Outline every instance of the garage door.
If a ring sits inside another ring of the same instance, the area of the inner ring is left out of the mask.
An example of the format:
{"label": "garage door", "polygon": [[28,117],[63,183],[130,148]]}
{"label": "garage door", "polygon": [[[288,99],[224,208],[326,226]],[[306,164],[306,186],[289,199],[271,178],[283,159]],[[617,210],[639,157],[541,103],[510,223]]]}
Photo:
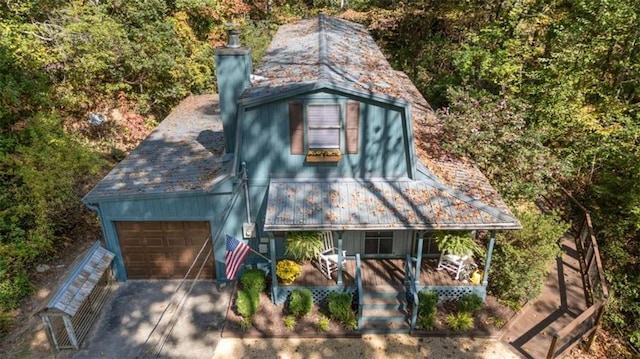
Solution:
{"label": "garage door", "polygon": [[[182,279],[187,272],[205,241],[209,240],[210,230],[209,222],[178,222],[166,221],[162,222],[150,221],[142,222],[116,222],[116,227],[128,279]],[[215,271],[213,263],[213,257],[211,254],[199,278],[215,279]],[[208,244],[190,274],[190,278],[194,278],[212,245]]]}

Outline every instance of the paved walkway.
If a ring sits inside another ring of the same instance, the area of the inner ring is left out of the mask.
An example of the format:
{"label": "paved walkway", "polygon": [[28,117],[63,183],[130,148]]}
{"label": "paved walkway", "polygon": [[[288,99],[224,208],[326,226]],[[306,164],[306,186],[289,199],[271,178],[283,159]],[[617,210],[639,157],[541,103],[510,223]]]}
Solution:
{"label": "paved walkway", "polygon": [[553,265],[546,284],[543,289],[542,293],[538,298],[531,302],[509,322],[501,339],[504,343],[510,345],[514,351],[526,358],[546,358],[553,334],[565,326],[587,309],[578,256],[573,238],[566,236],[561,241],[563,256]]}

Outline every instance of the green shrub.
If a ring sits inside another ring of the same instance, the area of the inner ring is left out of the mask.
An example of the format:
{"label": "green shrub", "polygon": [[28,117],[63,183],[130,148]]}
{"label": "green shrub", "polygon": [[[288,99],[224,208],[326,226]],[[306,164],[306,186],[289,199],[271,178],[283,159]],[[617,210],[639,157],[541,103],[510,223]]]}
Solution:
{"label": "green shrub", "polygon": [[434,315],[437,310],[437,305],[439,298],[438,292],[432,291],[420,291],[418,294],[419,303],[418,310],[418,315],[427,316]]}
{"label": "green shrub", "polygon": [[241,330],[245,331],[252,327],[253,323],[251,318],[247,318],[243,317],[237,324],[238,328]]}
{"label": "green shrub", "polygon": [[546,215],[538,212],[535,208],[516,211],[516,216],[521,222],[523,229],[519,231],[506,231],[498,235],[496,242],[490,273],[489,290],[501,300],[521,304],[539,295],[548,276],[549,266],[561,253],[558,241],[570,226],[555,213]]}
{"label": "green shrub", "polygon": [[453,330],[458,331],[467,330],[473,328],[473,318],[471,314],[472,313],[464,312],[455,313],[449,314],[446,318],[447,323]]}
{"label": "green shrub", "polygon": [[483,304],[482,298],[476,294],[464,294],[458,303],[458,311],[463,312],[471,313],[472,314],[476,311],[481,309]]}
{"label": "green shrub", "polygon": [[258,309],[259,305],[259,293],[255,291],[242,289],[238,291],[236,301],[236,307],[239,314],[244,318],[250,320],[254,316]]}
{"label": "green shrub", "polygon": [[289,330],[293,330],[295,327],[297,323],[297,319],[295,316],[291,315],[290,315],[288,316],[287,316],[283,319],[285,327]]}
{"label": "green shrub", "polygon": [[353,297],[351,293],[341,293],[331,292],[329,295],[329,302],[328,306],[331,319],[335,320],[348,329],[353,329],[357,328],[357,318],[351,307]]}
{"label": "green shrub", "polygon": [[301,261],[310,260],[317,257],[321,253],[324,248],[324,243],[318,232],[291,232],[287,234],[285,254],[290,255],[297,261]]}
{"label": "green shrub", "polygon": [[290,313],[297,317],[302,317],[308,314],[312,310],[313,304],[312,292],[308,289],[295,289],[291,294],[288,308]]}
{"label": "green shrub", "polygon": [[329,318],[326,317],[321,315],[318,320],[318,322],[316,328],[319,333],[321,333],[326,332],[329,328],[330,321]]}
{"label": "green shrub", "polygon": [[240,281],[243,289],[248,290],[252,290],[258,292],[263,292],[266,288],[266,279],[264,271],[257,269],[249,269],[244,271],[240,277]]}
{"label": "green shrub", "polygon": [[439,298],[438,292],[433,291],[422,291],[418,293],[419,302],[418,309],[418,322],[419,326],[426,330],[434,329],[435,321],[435,315],[437,311],[437,305]]}
{"label": "green shrub", "polygon": [[417,321],[418,319],[418,326],[424,329],[425,330],[430,330],[434,329],[435,325],[435,315],[423,316],[419,315]]}
{"label": "green shrub", "polygon": [[2,311],[16,309],[20,304],[22,299],[33,292],[34,286],[31,284],[25,271],[19,271],[10,276],[0,269],[0,293],[0,308]]}

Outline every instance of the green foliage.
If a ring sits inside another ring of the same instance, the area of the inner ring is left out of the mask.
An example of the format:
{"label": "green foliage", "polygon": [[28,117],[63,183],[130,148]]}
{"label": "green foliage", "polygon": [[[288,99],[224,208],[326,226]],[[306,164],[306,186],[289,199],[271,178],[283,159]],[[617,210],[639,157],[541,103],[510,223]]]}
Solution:
{"label": "green foliage", "polygon": [[351,307],[353,298],[352,294],[347,292],[341,293],[331,292],[329,295],[329,300],[328,307],[331,319],[335,320],[348,329],[357,329],[357,318]]}
{"label": "green foliage", "polygon": [[295,327],[297,323],[297,317],[293,315],[288,315],[290,316],[287,316],[283,319],[285,327],[289,330],[293,330]]}
{"label": "green foliage", "polygon": [[317,257],[322,251],[324,247],[323,241],[318,232],[305,232],[300,231],[296,232],[291,232],[287,233],[285,254],[290,255],[297,261],[301,261],[310,260]]}
{"label": "green foliage", "polygon": [[447,324],[455,331],[462,331],[470,329],[474,326],[472,314],[468,312],[458,312],[447,315],[446,320]]}
{"label": "green foliage", "polygon": [[304,316],[311,312],[313,307],[313,303],[312,292],[308,289],[297,289],[291,292],[288,308],[290,313],[299,318]]}
{"label": "green foliage", "polygon": [[549,179],[561,176],[564,170],[558,159],[553,156],[550,150],[541,145],[546,140],[540,128],[527,126],[527,111],[530,106],[521,100],[497,96],[482,92],[473,97],[468,91],[452,88],[447,92],[451,102],[450,107],[437,111],[443,122],[444,147],[454,153],[472,158],[492,182],[496,184],[502,196],[513,199],[533,200],[552,189]]}
{"label": "green foliage", "polygon": [[320,315],[317,323],[316,328],[317,332],[322,333],[326,332],[329,328],[330,322],[329,318],[328,318],[324,316]]}
{"label": "green foliage", "polygon": [[419,305],[418,306],[418,322],[419,326],[426,330],[433,329],[435,322],[435,317],[437,310],[437,305],[439,300],[439,296],[437,292],[433,291],[420,291],[418,294]]}
{"label": "green foliage", "polygon": [[250,318],[242,317],[238,323],[237,324],[238,328],[241,330],[245,331],[251,328],[253,324],[252,319],[253,318]]}
{"label": "green foliage", "polygon": [[516,216],[521,222],[523,229],[519,231],[504,232],[499,234],[496,241],[490,275],[489,290],[501,299],[518,303],[522,303],[536,297],[541,291],[549,272],[549,264],[562,254],[557,242],[568,229],[569,225],[561,220],[557,214],[553,213],[547,215],[539,212],[535,209],[528,208],[516,211]]}
{"label": "green foliage", "polygon": [[282,260],[277,262],[276,269],[276,273],[277,277],[281,279],[284,284],[290,284],[294,282],[296,278],[300,275],[301,272],[300,265],[293,261],[289,260]]}
{"label": "green foliage", "polygon": [[249,269],[244,271],[240,277],[240,283],[242,284],[242,288],[249,291],[261,292],[266,289],[266,279],[264,271],[257,269]]}
{"label": "green foliage", "polygon": [[259,307],[260,298],[259,293],[255,291],[242,289],[237,292],[236,304],[236,308],[239,314],[244,318],[250,321],[253,317],[257,311]]}
{"label": "green foliage", "polygon": [[442,232],[438,232],[436,236],[436,241],[439,251],[445,252],[452,255],[461,256],[470,256],[476,253],[481,253],[482,249],[468,233]]}
{"label": "green foliage", "polygon": [[476,294],[466,294],[462,295],[458,303],[458,312],[465,312],[473,314],[475,312],[481,309],[483,305],[483,301],[481,297]]}
{"label": "green foliage", "polygon": [[[21,304],[21,299],[30,294],[34,289],[32,284],[30,283],[25,271],[20,271],[10,276],[1,269],[0,270],[0,277],[4,279],[0,283],[0,308],[3,308],[3,312],[15,309]],[[2,323],[9,323],[8,319],[5,321],[0,321],[0,331],[2,331]]]}

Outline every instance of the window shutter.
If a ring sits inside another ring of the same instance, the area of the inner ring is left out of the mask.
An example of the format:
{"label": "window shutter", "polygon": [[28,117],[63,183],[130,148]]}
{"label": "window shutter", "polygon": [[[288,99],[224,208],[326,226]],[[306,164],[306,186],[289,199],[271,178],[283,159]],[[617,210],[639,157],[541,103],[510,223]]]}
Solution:
{"label": "window shutter", "polygon": [[360,104],[357,102],[349,102],[346,106],[346,130],[345,134],[346,142],[346,147],[345,149],[347,154],[354,154],[358,153],[359,149],[359,126]]}
{"label": "window shutter", "polygon": [[302,103],[289,103],[289,120],[291,149],[291,154],[304,154],[304,137],[303,112],[303,107]]}

